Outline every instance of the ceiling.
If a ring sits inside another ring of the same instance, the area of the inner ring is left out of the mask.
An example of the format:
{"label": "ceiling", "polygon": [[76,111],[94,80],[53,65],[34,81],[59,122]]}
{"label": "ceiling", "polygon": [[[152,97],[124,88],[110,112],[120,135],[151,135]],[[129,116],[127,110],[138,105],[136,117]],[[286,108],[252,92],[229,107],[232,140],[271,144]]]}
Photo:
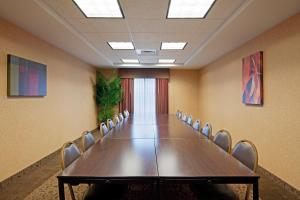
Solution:
{"label": "ceiling", "polygon": [[[137,67],[137,65],[121,65],[121,59],[139,59],[142,64],[138,67],[154,67],[159,58],[176,59],[176,63],[172,65],[157,65],[157,67],[180,68],[199,68],[214,61],[221,56],[282,21],[288,17],[300,11],[300,0],[217,0],[215,4],[205,19],[166,19],[169,0],[119,0],[126,19],[106,19],[86,18],[75,5],[72,0],[0,0],[0,17],[5,18],[46,41],[97,67]],[[157,56],[138,56],[134,50],[113,50],[108,46],[107,41],[132,41],[137,49],[157,49]],[[180,42],[184,41],[188,43],[184,50],[160,50],[161,41],[170,42]]]}

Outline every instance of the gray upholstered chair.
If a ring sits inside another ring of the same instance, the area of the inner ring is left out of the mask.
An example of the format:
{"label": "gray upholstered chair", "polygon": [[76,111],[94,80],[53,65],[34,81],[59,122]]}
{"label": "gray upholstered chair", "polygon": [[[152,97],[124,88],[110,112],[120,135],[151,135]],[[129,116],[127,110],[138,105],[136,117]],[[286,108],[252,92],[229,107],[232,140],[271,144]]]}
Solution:
{"label": "gray upholstered chair", "polygon": [[118,115],[115,115],[114,118],[114,123],[116,127],[120,122]]}
{"label": "gray upholstered chair", "polygon": [[201,128],[201,124],[200,120],[196,120],[196,122],[195,120],[192,126],[193,129],[199,132],[200,132]]}
{"label": "gray upholstered chair", "polygon": [[181,120],[185,122],[186,122],[187,118],[186,114],[183,113],[181,117]]}
{"label": "gray upholstered chair", "polygon": [[208,121],[203,127],[201,131],[201,133],[209,139],[213,138],[212,137],[212,128],[210,123]]}
{"label": "gray upholstered chair", "polygon": [[176,112],[176,117],[179,118],[181,117],[181,113],[178,109]]}
{"label": "gray upholstered chair", "polygon": [[84,153],[87,149],[88,149],[93,145],[95,144],[95,140],[94,137],[91,132],[87,131],[83,133],[82,136],[82,148]]}
{"label": "gray upholstered chair", "polygon": [[190,115],[191,116],[187,117],[186,123],[191,126],[192,126],[192,116]]}
{"label": "gray upholstered chair", "polygon": [[114,122],[110,119],[107,119],[107,126],[109,130],[110,130],[115,127],[115,126]]}
{"label": "gray upholstered chair", "polygon": [[[247,140],[241,140],[235,145],[232,151],[232,156],[234,157],[250,169],[256,172],[256,171],[258,164],[258,153],[256,148],[254,144],[251,142]],[[247,185],[247,187],[245,199],[248,200],[251,187],[251,185]]]}
{"label": "gray upholstered chair", "polygon": [[123,114],[121,113],[119,113],[119,118],[120,122],[123,122],[124,118]]}
{"label": "gray upholstered chair", "polygon": [[181,119],[182,115],[183,115],[181,111],[178,113],[178,119]]}
{"label": "gray upholstered chair", "polygon": [[[76,145],[76,144],[72,142],[68,142],[64,144],[61,150],[61,168],[64,169],[70,165],[73,162],[81,156],[81,153],[79,149]],[[68,185],[70,192],[72,200],[76,200],[73,189],[71,184],[68,184]]]}
{"label": "gray upholstered chair", "polygon": [[[192,185],[199,196],[198,198],[203,200],[222,199],[231,200],[235,200],[239,199],[238,197],[232,189],[230,186],[229,188],[227,184],[204,184],[200,185]],[[236,144],[232,151],[232,156],[234,157],[247,167],[255,172],[258,164],[258,156],[256,148],[252,142],[246,140],[242,140]],[[246,195],[245,196],[245,200],[248,200],[251,187],[251,185],[247,185]]]}
{"label": "gray upholstered chair", "polygon": [[232,142],[231,136],[229,132],[225,130],[221,130],[217,132],[214,138],[214,143],[217,145],[225,151],[229,153],[231,152]]}
{"label": "gray upholstered chair", "polygon": [[109,130],[105,124],[105,123],[102,122],[100,125],[100,132],[102,137],[104,137],[109,131]]}

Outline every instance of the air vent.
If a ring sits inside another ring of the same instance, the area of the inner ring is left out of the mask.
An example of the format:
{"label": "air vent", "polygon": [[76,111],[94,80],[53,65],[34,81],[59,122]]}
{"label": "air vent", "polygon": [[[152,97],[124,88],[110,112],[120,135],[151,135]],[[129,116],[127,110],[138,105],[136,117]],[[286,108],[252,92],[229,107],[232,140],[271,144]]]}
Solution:
{"label": "air vent", "polygon": [[137,49],[136,51],[137,55],[142,56],[155,56],[156,54],[156,50],[154,49]]}

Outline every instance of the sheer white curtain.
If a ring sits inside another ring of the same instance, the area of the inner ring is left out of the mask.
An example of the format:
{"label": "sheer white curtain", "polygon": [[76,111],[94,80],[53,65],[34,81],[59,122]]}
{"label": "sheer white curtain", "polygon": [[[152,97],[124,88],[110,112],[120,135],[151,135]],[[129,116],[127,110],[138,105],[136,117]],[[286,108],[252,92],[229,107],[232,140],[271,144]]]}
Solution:
{"label": "sheer white curtain", "polygon": [[155,88],[156,90],[155,83],[156,83],[155,79],[139,78],[135,78],[134,81],[134,113],[136,114],[147,113],[151,114],[155,114],[156,110],[156,96]]}

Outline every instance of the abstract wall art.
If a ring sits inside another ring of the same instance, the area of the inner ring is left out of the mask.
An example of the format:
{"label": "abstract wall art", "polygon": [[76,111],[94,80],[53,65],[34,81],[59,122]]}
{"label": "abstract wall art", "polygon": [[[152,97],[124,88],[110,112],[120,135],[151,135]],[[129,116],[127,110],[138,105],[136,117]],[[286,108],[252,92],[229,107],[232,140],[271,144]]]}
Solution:
{"label": "abstract wall art", "polygon": [[244,104],[251,105],[262,105],[263,103],[263,52],[260,51],[253,54],[242,59],[242,81],[243,93],[242,100]]}
{"label": "abstract wall art", "polygon": [[32,97],[37,96],[46,96],[47,88],[47,70],[46,65],[42,64],[22,58],[12,55],[8,55],[7,57],[8,81],[7,86],[8,84],[8,96],[28,96]]}

